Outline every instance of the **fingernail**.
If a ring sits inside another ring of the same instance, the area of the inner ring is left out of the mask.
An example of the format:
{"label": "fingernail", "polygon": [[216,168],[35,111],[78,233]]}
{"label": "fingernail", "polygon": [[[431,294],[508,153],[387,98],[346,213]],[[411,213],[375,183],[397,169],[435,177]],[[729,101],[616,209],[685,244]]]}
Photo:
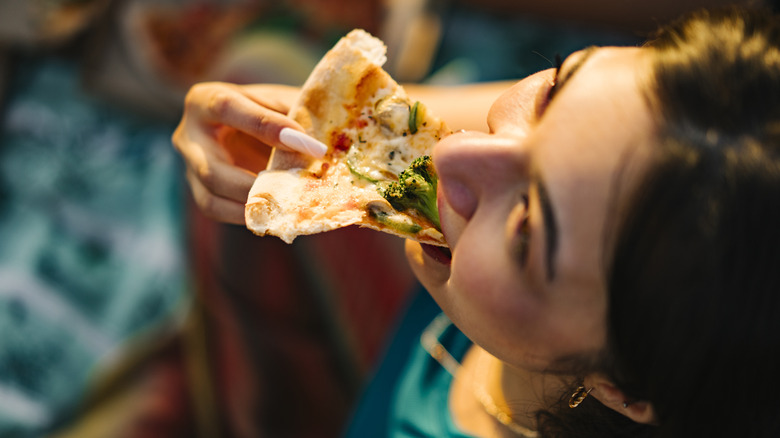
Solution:
{"label": "fingernail", "polygon": [[291,149],[299,152],[313,156],[317,158],[322,158],[328,150],[327,146],[321,142],[299,131],[289,128],[284,128],[280,131],[279,138],[280,142]]}

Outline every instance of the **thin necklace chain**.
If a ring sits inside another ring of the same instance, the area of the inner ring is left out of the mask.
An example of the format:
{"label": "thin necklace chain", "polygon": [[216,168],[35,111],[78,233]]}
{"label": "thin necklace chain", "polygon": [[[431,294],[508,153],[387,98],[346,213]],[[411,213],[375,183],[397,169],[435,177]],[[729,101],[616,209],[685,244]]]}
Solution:
{"label": "thin necklace chain", "polygon": [[[455,377],[461,365],[446,349],[439,341],[439,337],[451,323],[447,315],[441,314],[433,320],[425,330],[421,336],[421,343],[424,349],[450,374]],[[539,436],[538,432],[523,426],[515,422],[510,414],[500,408],[495,402],[483,385],[477,385],[476,381],[472,380],[472,388],[475,397],[480,403],[485,411],[503,425],[516,434],[525,438],[536,438]]]}

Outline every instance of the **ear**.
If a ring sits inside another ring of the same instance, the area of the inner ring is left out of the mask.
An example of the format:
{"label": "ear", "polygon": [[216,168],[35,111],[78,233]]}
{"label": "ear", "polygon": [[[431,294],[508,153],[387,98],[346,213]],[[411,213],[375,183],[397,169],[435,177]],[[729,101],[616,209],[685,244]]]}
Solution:
{"label": "ear", "polygon": [[628,417],[632,420],[638,423],[649,424],[657,424],[657,420],[652,406],[649,402],[630,400],[611,380],[600,374],[591,374],[585,378],[584,383],[587,388],[592,388],[590,395],[598,400],[606,406]]}

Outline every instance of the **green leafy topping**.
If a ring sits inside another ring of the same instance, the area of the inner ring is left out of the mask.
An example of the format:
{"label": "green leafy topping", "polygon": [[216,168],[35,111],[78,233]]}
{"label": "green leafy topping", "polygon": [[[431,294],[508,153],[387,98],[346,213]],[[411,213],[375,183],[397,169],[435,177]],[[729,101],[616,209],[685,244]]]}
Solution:
{"label": "green leafy topping", "polygon": [[418,233],[422,228],[421,226],[410,221],[403,221],[395,219],[386,211],[376,208],[368,209],[370,216],[379,222],[403,233],[412,234]]}
{"label": "green leafy topping", "polygon": [[413,105],[410,110],[408,124],[410,134],[415,134],[418,130],[419,125],[421,117],[419,119],[417,114],[421,114],[420,103],[421,102],[417,101]]}

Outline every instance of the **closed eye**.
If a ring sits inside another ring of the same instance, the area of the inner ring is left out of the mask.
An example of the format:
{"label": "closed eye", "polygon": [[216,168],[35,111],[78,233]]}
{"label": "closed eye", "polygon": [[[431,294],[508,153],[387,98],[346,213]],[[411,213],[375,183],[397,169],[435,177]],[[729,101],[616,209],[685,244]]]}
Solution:
{"label": "closed eye", "polygon": [[[555,60],[556,64],[555,69],[555,73],[552,85],[548,92],[547,101],[548,106],[555,96],[559,94],[565,85],[567,83],[573,78],[575,74],[580,68],[599,47],[592,46],[585,49],[581,52],[577,52],[562,61],[560,55],[556,54]],[[570,58],[576,58],[571,66],[567,68],[564,68]]]}
{"label": "closed eye", "polygon": [[562,58],[560,53],[556,53],[555,58],[555,73],[553,79],[553,86],[549,89],[547,99],[548,102],[552,100],[555,95],[560,88],[560,83],[559,78],[561,69],[563,62]]}
{"label": "closed eye", "polygon": [[517,218],[512,218],[510,223],[514,224],[511,233],[511,250],[522,268],[527,264],[530,242],[529,207],[529,199],[526,194],[522,199],[522,202],[515,208],[519,210]]}

